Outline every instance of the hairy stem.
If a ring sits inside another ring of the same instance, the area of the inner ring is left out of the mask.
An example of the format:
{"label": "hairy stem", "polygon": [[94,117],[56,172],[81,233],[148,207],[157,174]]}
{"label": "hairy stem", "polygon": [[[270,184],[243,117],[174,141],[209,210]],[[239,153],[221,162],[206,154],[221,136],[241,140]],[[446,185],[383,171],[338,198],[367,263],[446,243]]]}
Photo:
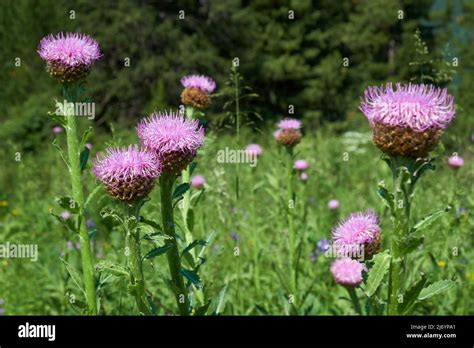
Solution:
{"label": "hairy stem", "polygon": [[360,305],[358,296],[357,295],[354,287],[349,287],[345,288],[347,289],[351,299],[352,303],[357,314],[362,315],[363,315],[363,313]]}
{"label": "hairy stem", "polygon": [[164,232],[169,238],[167,242],[171,249],[167,252],[167,256],[171,279],[171,283],[178,307],[179,313],[184,316],[189,315],[189,303],[187,291],[181,271],[181,261],[176,238],[172,200],[172,195],[173,185],[176,178],[175,176],[164,173],[160,178],[161,210]]}
{"label": "hairy stem", "polygon": [[145,293],[145,282],[143,272],[143,266],[140,247],[140,232],[136,227],[139,217],[140,202],[133,204],[129,204],[125,202],[123,204],[124,210],[126,241],[126,246],[128,249],[126,253],[128,265],[131,273],[130,276],[130,285],[134,287],[133,293],[136,300],[137,306],[141,314],[146,315],[151,315],[151,313]]}
{"label": "hairy stem", "polygon": [[[84,286],[85,284],[86,301],[89,314],[97,315],[97,310],[96,293],[94,281],[93,264],[89,236],[86,224],[86,219],[84,213],[84,193],[81,178],[80,153],[82,149],[79,148],[79,143],[78,139],[76,118],[74,114],[68,114],[66,117],[66,131],[69,165],[69,170],[72,188],[72,195],[74,200],[78,206],[79,212],[77,218],[77,223],[80,240],[80,246]],[[77,101],[78,86],[74,85],[69,87],[63,86],[63,95],[65,100],[73,103]]]}
{"label": "hairy stem", "polygon": [[293,200],[294,196],[293,185],[293,147],[287,147],[287,200],[286,204],[287,208],[288,232],[289,261],[290,271],[290,289],[293,295],[296,296],[296,283],[295,244],[294,210],[295,203]]}

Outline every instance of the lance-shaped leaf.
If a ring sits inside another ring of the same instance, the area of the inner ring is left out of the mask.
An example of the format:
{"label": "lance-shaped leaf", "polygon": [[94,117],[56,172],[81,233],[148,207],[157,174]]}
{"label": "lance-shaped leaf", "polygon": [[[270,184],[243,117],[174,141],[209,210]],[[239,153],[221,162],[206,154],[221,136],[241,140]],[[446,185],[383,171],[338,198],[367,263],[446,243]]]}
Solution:
{"label": "lance-shaped leaf", "polygon": [[144,259],[149,259],[166,253],[171,249],[172,245],[170,244],[166,244],[166,245],[156,248],[148,252],[144,257]]}
{"label": "lance-shaped leaf", "polygon": [[446,212],[452,209],[452,207],[448,205],[445,209],[441,210],[439,210],[428,215],[423,218],[417,223],[415,225],[412,229],[411,232],[416,232],[422,230],[427,227],[429,226],[439,218]]}
{"label": "lance-shaped leaf", "polygon": [[446,291],[454,287],[455,286],[455,282],[447,279],[445,280],[438,281],[428,286],[421,291],[418,297],[418,300],[422,301],[431,297],[437,295]]}
{"label": "lance-shaped leaf", "polygon": [[180,197],[186,192],[188,191],[190,187],[189,183],[183,183],[181,184],[175,188],[175,189],[172,196],[173,199],[176,199]]}
{"label": "lance-shaped leaf", "polygon": [[365,288],[365,292],[367,296],[371,297],[376,291],[379,287],[385,275],[388,271],[390,266],[391,255],[385,251],[374,256],[374,265],[370,270],[368,275],[367,284]]}
{"label": "lance-shaped leaf", "polygon": [[377,192],[379,196],[382,200],[385,205],[392,211],[394,210],[394,205],[395,203],[393,194],[389,192],[385,185],[385,184],[383,180],[378,183],[378,187]]}

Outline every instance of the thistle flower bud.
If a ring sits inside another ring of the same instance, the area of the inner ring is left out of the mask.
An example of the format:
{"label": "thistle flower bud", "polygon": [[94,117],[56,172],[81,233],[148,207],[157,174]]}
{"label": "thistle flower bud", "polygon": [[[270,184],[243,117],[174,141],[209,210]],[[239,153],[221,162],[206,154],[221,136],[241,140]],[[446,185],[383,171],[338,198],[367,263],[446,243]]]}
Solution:
{"label": "thistle flower bud", "polygon": [[194,188],[199,190],[203,188],[205,183],[205,178],[201,175],[197,175],[192,178],[191,179],[191,186]]}
{"label": "thistle flower bud", "polygon": [[180,173],[192,162],[196,155],[198,149],[203,145],[204,139],[204,129],[199,125],[199,121],[187,119],[181,115],[170,111],[169,113],[154,113],[149,117],[140,121],[137,127],[137,133],[141,143],[147,150],[154,152],[157,156],[161,163],[163,172],[176,175]]}
{"label": "thistle flower bud", "polygon": [[457,169],[461,168],[464,164],[464,160],[462,157],[455,155],[454,156],[450,156],[448,159],[448,164],[451,168],[456,169]]}
{"label": "thistle flower bud", "polygon": [[101,55],[98,43],[93,39],[86,35],[77,33],[60,33],[55,36],[51,34],[43,38],[40,42],[38,50],[39,55],[46,63],[48,72],[56,79],[62,82],[73,82],[83,80],[89,74],[92,64],[99,59]]}
{"label": "thistle flower bud", "polygon": [[153,188],[155,180],[161,173],[161,166],[159,161],[154,154],[140,149],[136,146],[131,145],[127,148],[110,148],[106,150],[106,155],[99,153],[96,158],[93,165],[93,171],[96,176],[104,185],[106,190],[113,198],[130,203],[147,196]]}
{"label": "thistle flower bud", "polygon": [[390,83],[383,87],[369,87],[365,92],[360,108],[368,119],[373,131],[373,143],[388,155],[418,158],[427,156],[430,151],[437,145],[444,131],[452,121],[454,114],[453,97],[448,94],[446,89],[437,88],[432,85],[405,85],[397,84],[395,90]]}
{"label": "thistle flower bud", "polygon": [[348,257],[356,257],[359,252],[359,248],[364,248],[364,255],[366,259],[370,259],[373,255],[379,251],[380,247],[380,239],[381,231],[379,219],[376,214],[369,210],[364,213],[359,212],[351,214],[348,218],[342,221],[332,232],[332,237],[334,241],[334,246],[338,254],[342,254]]}
{"label": "thistle flower bud", "polygon": [[189,75],[182,78],[181,81],[182,84],[185,88],[181,95],[181,99],[182,103],[186,105],[190,105],[198,109],[204,109],[208,107],[210,103],[210,98],[209,94],[215,90],[216,85],[214,80],[209,77],[202,75]]}
{"label": "thistle flower bud", "polygon": [[335,260],[332,264],[330,269],[335,281],[339,284],[346,287],[354,287],[362,283],[363,278],[361,273],[366,270],[365,266],[361,263],[355,260],[348,258],[341,259]]}

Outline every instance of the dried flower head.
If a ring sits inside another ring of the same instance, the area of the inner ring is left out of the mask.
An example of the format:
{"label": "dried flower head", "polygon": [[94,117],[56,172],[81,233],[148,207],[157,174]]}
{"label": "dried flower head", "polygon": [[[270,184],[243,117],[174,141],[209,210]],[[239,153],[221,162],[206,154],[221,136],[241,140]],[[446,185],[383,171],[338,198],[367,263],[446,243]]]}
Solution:
{"label": "dried flower head", "polygon": [[343,259],[338,259],[333,262],[330,269],[335,281],[339,284],[348,287],[353,287],[361,284],[363,279],[362,275],[363,271],[366,271],[366,267],[361,263],[355,260],[348,258],[341,258]]}
{"label": "dried flower head", "polygon": [[397,155],[409,157],[425,157],[437,144],[444,130],[451,122],[454,116],[454,108],[453,97],[447,93],[447,89],[437,88],[432,85],[420,85],[410,84],[406,85],[396,84],[395,90],[389,82],[385,87],[367,87],[359,109],[366,115],[373,130],[373,141],[382,151],[390,155]]}
{"label": "dried flower head", "polygon": [[74,33],[60,33],[56,35],[50,34],[41,40],[38,48],[38,52],[41,58],[46,61],[48,72],[55,78],[63,82],[72,82],[84,79],[88,74],[93,63],[101,57],[100,49],[97,41],[84,34]]}
{"label": "dried flower head", "polygon": [[365,257],[369,258],[379,250],[380,246],[380,233],[381,231],[379,219],[375,213],[370,210],[364,213],[360,212],[351,214],[348,218],[342,221],[332,232],[332,237],[334,242],[334,246],[338,254],[342,254],[349,257],[356,257],[361,248],[363,248]]}
{"label": "dried flower head", "polygon": [[189,76],[184,76],[181,80],[182,85],[185,87],[181,95],[181,101],[186,105],[190,105],[194,107],[199,109],[203,109],[207,107],[210,103],[210,98],[209,94],[213,92],[216,88],[216,84],[214,80],[207,76],[201,75],[187,75]]}
{"label": "dried flower head", "polygon": [[155,180],[161,173],[161,165],[155,154],[140,149],[136,146],[131,145],[127,148],[111,148],[107,149],[105,154],[99,153],[93,163],[93,171],[96,176],[104,185],[108,193],[113,197],[119,200],[129,202],[133,202],[148,195],[153,188]]}
{"label": "dried flower head", "polygon": [[141,143],[145,148],[156,153],[162,164],[163,172],[171,174],[178,174],[190,164],[196,155],[198,149],[203,145],[204,139],[204,129],[199,125],[199,121],[187,119],[180,114],[171,111],[169,112],[160,112],[152,114],[151,116],[140,121],[137,127],[137,133]]}

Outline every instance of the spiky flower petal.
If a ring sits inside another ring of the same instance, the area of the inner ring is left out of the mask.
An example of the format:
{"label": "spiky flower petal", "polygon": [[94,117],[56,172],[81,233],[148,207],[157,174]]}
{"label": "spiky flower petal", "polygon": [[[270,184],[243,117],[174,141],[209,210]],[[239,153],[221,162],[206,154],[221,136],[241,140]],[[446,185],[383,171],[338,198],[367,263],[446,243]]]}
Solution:
{"label": "spiky flower petal", "polygon": [[216,85],[215,81],[211,78],[207,76],[203,75],[188,75],[181,78],[181,84],[186,88],[196,88],[208,94],[213,92],[215,90],[216,86]]}
{"label": "spiky flower petal", "polygon": [[390,82],[384,87],[367,87],[359,109],[364,113],[373,129],[373,140],[378,147],[387,154],[411,157],[424,157],[435,147],[444,130],[451,122],[454,116],[454,106],[453,97],[447,93],[447,89],[437,88],[432,85],[421,85],[410,84],[406,85],[396,84],[396,88]]}
{"label": "spiky flower petal", "polygon": [[294,129],[293,130],[301,129],[301,121],[297,120],[298,119],[287,118],[282,120],[277,124],[277,125],[279,129],[284,130]]}
{"label": "spiky flower petal", "polygon": [[277,125],[279,129],[273,133],[273,135],[277,142],[285,146],[292,147],[299,143],[302,137],[301,130],[300,132],[301,125],[301,121],[295,119],[287,118],[280,121]]}
{"label": "spiky flower petal", "polygon": [[381,231],[379,219],[375,213],[370,210],[364,213],[360,212],[351,214],[348,218],[341,222],[332,232],[332,237],[334,241],[334,246],[338,254],[342,254],[351,257],[355,257],[360,251],[362,247],[366,258],[370,258],[370,257],[379,250],[380,244],[380,233]]}
{"label": "spiky flower petal", "polygon": [[155,154],[140,149],[136,146],[131,145],[127,148],[108,148],[105,154],[99,153],[93,163],[93,171],[95,175],[104,185],[108,193],[113,197],[121,201],[132,202],[144,197],[153,189],[155,179],[161,174],[161,165]]}
{"label": "spiky flower petal", "polygon": [[199,124],[198,120],[187,119],[177,112],[168,111],[170,112],[160,112],[152,114],[151,116],[140,121],[137,127],[137,133],[141,143],[145,148],[156,153],[162,164],[163,172],[171,174],[178,174],[190,164],[196,155],[198,149],[203,145],[204,139],[204,130]]}
{"label": "spiky flower petal", "polygon": [[38,52],[41,58],[46,61],[48,72],[55,78],[63,82],[71,82],[81,80],[85,78],[89,72],[92,64],[101,57],[100,49],[97,41],[84,34],[76,33],[60,33],[56,35],[50,34],[41,40],[38,48]]}
{"label": "spiky flower petal", "polygon": [[353,287],[359,285],[363,281],[362,273],[366,270],[365,266],[361,263],[355,260],[348,258],[341,258],[343,259],[338,259],[333,262],[330,269],[335,281],[339,284],[348,287]]}

